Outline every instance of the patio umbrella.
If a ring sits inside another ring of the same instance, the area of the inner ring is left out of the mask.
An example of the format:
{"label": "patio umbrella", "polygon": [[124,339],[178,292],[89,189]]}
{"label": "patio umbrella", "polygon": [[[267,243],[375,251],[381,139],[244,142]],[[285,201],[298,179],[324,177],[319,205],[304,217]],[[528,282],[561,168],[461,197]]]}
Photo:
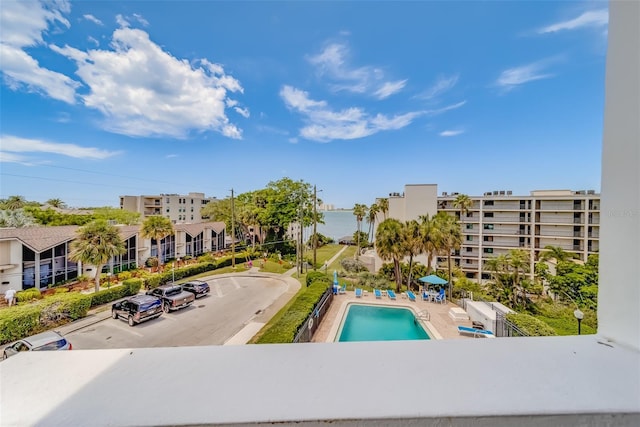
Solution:
{"label": "patio umbrella", "polygon": [[335,286],[338,286],[339,282],[338,281],[338,277],[337,272],[338,271],[334,270],[334,274],[333,283]]}
{"label": "patio umbrella", "polygon": [[429,275],[420,278],[419,281],[430,284],[437,285],[444,285],[448,284],[448,281],[439,277],[440,276],[433,275]]}

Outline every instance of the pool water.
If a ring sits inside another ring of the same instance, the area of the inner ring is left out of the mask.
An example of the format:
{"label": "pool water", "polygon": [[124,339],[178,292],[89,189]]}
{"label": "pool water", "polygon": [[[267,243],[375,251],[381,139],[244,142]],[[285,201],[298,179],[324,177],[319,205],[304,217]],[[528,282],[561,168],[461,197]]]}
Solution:
{"label": "pool water", "polygon": [[375,341],[398,340],[427,340],[431,338],[416,319],[414,314],[410,309],[356,304],[351,304],[348,308],[341,330],[338,341],[342,342],[351,341]]}

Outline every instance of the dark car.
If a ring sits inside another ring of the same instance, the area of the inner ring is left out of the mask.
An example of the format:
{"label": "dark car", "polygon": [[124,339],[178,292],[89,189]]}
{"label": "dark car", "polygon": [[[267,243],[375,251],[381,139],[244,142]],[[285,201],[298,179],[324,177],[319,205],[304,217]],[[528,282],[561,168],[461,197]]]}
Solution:
{"label": "dark car", "polygon": [[54,331],[48,331],[19,340],[13,344],[5,348],[3,354],[3,360],[20,352],[27,351],[69,350],[71,350],[73,345],[58,333]]}
{"label": "dark car", "polygon": [[162,302],[159,298],[147,295],[137,295],[111,305],[112,307],[112,316],[115,320],[119,318],[128,320],[129,326],[133,326],[136,324],[159,317],[163,314],[162,306]]}
{"label": "dark car", "polygon": [[161,299],[163,304],[163,310],[168,313],[169,312],[190,306],[195,301],[195,297],[193,293],[185,291],[179,285],[167,284],[165,285],[161,285],[153,289],[146,292],[147,295],[150,295]]}
{"label": "dark car", "polygon": [[210,292],[210,287],[207,282],[199,280],[192,280],[181,285],[182,290],[193,293],[196,299],[197,298],[208,295]]}

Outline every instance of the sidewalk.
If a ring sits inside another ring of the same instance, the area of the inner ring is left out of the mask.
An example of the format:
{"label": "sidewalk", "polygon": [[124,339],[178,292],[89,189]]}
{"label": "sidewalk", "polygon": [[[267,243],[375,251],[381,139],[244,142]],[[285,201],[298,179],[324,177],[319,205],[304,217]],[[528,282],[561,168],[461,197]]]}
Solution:
{"label": "sidewalk", "polygon": [[[347,249],[348,245],[343,245],[343,246],[338,253],[336,253],[333,257],[329,259],[326,263],[327,266],[331,264]],[[295,267],[282,274],[290,277],[297,272],[297,268]]]}

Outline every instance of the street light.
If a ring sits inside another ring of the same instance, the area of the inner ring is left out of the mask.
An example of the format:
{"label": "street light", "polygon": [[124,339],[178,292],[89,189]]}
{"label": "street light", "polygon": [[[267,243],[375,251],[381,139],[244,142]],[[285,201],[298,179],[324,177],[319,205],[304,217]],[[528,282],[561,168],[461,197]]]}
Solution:
{"label": "street light", "polygon": [[581,322],[584,316],[583,312],[578,308],[574,311],[574,315],[578,322],[578,335],[581,335]]}

